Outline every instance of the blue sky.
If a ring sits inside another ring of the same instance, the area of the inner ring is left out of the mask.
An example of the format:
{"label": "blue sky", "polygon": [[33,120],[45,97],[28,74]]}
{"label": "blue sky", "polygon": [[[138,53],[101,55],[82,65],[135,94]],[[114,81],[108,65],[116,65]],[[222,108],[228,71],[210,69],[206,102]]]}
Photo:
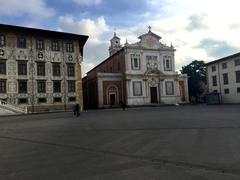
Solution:
{"label": "blue sky", "polygon": [[177,50],[175,54],[176,68],[178,69],[195,59],[208,61],[232,54],[240,51],[240,40],[239,36],[240,28],[240,14],[239,10],[240,4],[238,0],[218,1],[220,0],[203,0],[199,1],[195,0],[20,0],[0,0],[0,23],[10,24],[61,31],[71,32],[80,34],[89,35],[89,39],[86,45],[85,50],[83,68],[83,74],[109,56],[108,53],[109,42],[115,30],[121,39],[121,43],[124,44],[126,39],[131,43],[138,41],[137,37],[142,34],[147,32],[147,26],[152,25],[152,31],[162,37],[161,41],[168,45],[173,44]]}

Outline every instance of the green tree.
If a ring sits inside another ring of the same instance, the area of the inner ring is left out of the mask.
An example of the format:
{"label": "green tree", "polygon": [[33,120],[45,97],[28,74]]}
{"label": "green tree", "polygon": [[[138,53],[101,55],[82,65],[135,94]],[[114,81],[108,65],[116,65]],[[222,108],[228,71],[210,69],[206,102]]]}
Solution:
{"label": "green tree", "polygon": [[182,67],[182,70],[180,70],[182,74],[187,74],[189,78],[188,80],[189,94],[190,98],[193,97],[195,97],[196,100],[198,100],[198,98],[204,91],[204,90],[206,83],[206,67],[204,61],[201,61],[195,60],[193,61],[187,65]]}

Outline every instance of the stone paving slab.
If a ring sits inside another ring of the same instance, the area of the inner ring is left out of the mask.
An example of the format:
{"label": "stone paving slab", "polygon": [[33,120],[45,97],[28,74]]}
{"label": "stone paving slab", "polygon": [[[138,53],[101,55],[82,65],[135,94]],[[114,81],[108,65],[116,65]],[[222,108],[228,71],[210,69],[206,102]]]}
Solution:
{"label": "stone paving slab", "polygon": [[75,117],[70,112],[32,115],[24,116],[0,117],[0,179],[27,179],[31,180],[40,179],[82,179],[90,180],[95,179],[112,180],[125,179],[134,180],[149,179],[180,180],[192,179],[196,180],[217,179],[235,180],[240,179],[240,116],[239,105],[205,106],[189,106],[142,108],[128,109],[124,112],[119,109],[90,111],[83,112],[79,118]]}

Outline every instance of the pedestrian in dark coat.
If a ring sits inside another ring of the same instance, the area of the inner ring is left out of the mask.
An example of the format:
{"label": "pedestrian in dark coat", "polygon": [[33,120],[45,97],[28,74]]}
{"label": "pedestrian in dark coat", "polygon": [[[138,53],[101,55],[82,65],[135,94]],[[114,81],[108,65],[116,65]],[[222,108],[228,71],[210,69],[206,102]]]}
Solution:
{"label": "pedestrian in dark coat", "polygon": [[125,111],[126,105],[122,100],[120,103],[122,107],[123,111]]}
{"label": "pedestrian in dark coat", "polygon": [[80,114],[80,108],[79,104],[76,104],[74,108],[74,115],[79,116]]}

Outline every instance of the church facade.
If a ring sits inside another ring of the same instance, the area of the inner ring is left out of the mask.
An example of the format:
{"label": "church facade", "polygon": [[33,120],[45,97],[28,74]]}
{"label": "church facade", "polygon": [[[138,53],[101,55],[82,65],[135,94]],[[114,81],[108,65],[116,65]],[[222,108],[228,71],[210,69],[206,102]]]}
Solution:
{"label": "church facade", "polygon": [[174,56],[175,50],[173,46],[166,46],[160,42],[161,37],[154,33],[149,29],[148,33],[139,36],[140,41],[130,44],[126,42],[124,46],[120,46],[120,38],[115,35],[111,40],[111,44],[109,50],[110,57],[108,58],[93,69],[89,71],[83,81],[85,102],[85,107],[90,108],[102,108],[112,106],[118,106],[123,102],[129,106],[135,106],[165,104],[188,103],[188,89],[187,76],[175,72],[175,60]]}

